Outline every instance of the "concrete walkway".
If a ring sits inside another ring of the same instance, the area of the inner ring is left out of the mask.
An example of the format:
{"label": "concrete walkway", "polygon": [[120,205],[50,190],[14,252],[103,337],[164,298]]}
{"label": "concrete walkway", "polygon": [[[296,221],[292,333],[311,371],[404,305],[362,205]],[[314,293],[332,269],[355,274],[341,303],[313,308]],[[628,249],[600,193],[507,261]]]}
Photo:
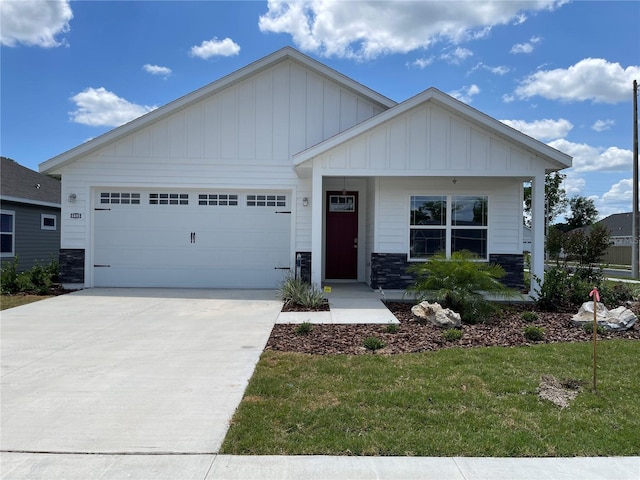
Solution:
{"label": "concrete walkway", "polygon": [[[342,283],[329,286],[329,291],[325,294],[330,304],[330,311],[324,312],[280,312],[276,323],[286,323],[297,324],[305,322],[316,324],[350,324],[365,323],[378,324],[399,323],[395,316],[383,305],[383,300],[387,299],[384,293],[371,290],[366,284]],[[403,294],[393,290],[390,294],[395,298],[401,298]]]}
{"label": "concrete walkway", "polygon": [[[0,479],[195,479],[199,480],[228,479],[491,479],[640,480],[640,457],[608,458],[549,458],[545,459],[283,456],[231,456],[218,454],[232,415],[238,404],[275,321],[293,321],[279,314],[281,304],[272,291],[233,291],[138,289],[91,289],[4,311],[1,315],[1,357]],[[391,322],[381,301],[381,292],[373,292],[362,285],[336,285],[329,295],[332,311],[329,320],[342,323]],[[295,321],[324,321],[311,317]],[[394,297],[394,292],[386,292],[386,299]]]}

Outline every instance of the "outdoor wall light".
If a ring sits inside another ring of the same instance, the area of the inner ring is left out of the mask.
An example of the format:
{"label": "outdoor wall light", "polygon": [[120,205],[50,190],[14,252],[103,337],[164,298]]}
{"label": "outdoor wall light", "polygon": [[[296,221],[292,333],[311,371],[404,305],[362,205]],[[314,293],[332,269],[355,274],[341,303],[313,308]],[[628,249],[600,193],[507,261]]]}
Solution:
{"label": "outdoor wall light", "polygon": [[302,201],[304,207],[307,207],[309,205],[309,201],[307,197],[304,197]]}
{"label": "outdoor wall light", "polygon": [[68,197],[69,202],[75,202],[75,201],[77,197],[75,193],[71,193]]}

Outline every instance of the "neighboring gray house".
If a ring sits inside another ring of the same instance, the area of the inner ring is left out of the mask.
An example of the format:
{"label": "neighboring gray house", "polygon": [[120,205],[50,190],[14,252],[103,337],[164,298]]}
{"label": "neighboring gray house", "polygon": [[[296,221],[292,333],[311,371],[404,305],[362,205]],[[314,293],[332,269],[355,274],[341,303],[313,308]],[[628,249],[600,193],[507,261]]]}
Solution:
{"label": "neighboring gray house", "polygon": [[611,246],[628,246],[632,245],[632,212],[628,212],[624,213],[613,214],[597,222],[597,224],[605,226],[609,230],[611,237]]}
{"label": "neighboring gray house", "polygon": [[147,287],[276,288],[287,272],[295,271],[300,261],[300,276],[317,284],[344,281],[367,283],[374,289],[404,289],[413,281],[406,271],[410,264],[427,261],[435,253],[469,249],[486,261],[502,264],[508,273],[505,283],[522,287],[524,263],[522,217],[523,182],[532,181],[532,279],[544,277],[544,174],[572,166],[570,157],[431,87],[399,104],[291,48],[287,47],[124,125],[40,164],[40,172],[62,177],[62,198],[60,274],[62,284],[77,287]]}
{"label": "neighboring gray house", "polygon": [[60,181],[31,170],[8,158],[2,157],[0,175],[1,180],[0,197],[0,211],[1,215],[0,228],[1,260],[2,264],[18,256],[18,271],[29,270],[35,263],[46,264],[58,259],[60,244]]}

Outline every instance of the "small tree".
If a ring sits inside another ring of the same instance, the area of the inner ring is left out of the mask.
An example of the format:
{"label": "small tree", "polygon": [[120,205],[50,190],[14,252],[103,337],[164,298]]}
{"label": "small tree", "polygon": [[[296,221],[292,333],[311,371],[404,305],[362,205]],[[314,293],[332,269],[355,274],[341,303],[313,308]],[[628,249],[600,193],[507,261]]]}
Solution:
{"label": "small tree", "polygon": [[[566,191],[562,187],[562,183],[567,176],[558,172],[553,172],[545,175],[545,224],[550,225],[556,217],[566,209],[567,203]],[[525,218],[530,218],[531,210],[531,186],[524,186],[524,206]]]}
{"label": "small tree", "polygon": [[595,206],[593,199],[581,196],[573,196],[569,201],[570,216],[567,219],[567,224],[570,230],[573,229],[591,225],[597,220],[598,212]]}

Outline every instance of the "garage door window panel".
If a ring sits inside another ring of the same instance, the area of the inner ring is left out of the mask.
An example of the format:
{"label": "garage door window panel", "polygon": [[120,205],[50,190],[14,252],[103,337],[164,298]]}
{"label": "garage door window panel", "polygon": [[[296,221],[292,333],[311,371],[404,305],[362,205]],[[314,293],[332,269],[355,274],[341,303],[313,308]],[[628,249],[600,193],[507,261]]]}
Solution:
{"label": "garage door window panel", "polygon": [[135,205],[139,205],[141,196],[140,193],[122,192],[102,192],[100,195],[100,204],[116,204]]}
{"label": "garage door window panel", "polygon": [[149,205],[189,205],[189,195],[185,193],[149,193]]}
{"label": "garage door window panel", "polygon": [[238,194],[198,194],[198,206],[238,206]]}

